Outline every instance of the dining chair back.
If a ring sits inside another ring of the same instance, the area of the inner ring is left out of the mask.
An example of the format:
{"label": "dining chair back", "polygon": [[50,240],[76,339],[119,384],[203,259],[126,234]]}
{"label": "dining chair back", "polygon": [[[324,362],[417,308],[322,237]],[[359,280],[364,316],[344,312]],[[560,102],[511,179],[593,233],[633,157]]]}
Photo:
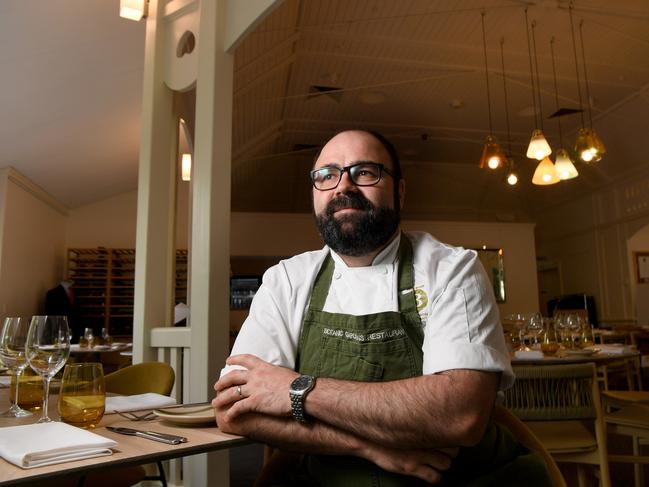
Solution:
{"label": "dining chair back", "polygon": [[602,393],[605,410],[605,423],[609,434],[624,436],[631,439],[632,448],[631,453],[609,453],[609,461],[616,463],[634,463],[634,481],[636,487],[645,486],[643,465],[649,464],[649,456],[642,454],[642,446],[649,442],[649,391],[609,391]]}
{"label": "dining chair back", "polygon": [[544,460],[552,482],[553,487],[567,487],[566,482],[560,470],[552,456],[531,429],[509,410],[503,406],[497,405],[494,410],[493,415],[494,421],[506,427],[512,434],[517,441],[530,450],[540,453]]}
{"label": "dining chair back", "polygon": [[175,374],[173,368],[166,363],[158,362],[143,362],[137,364],[131,365],[118,370],[105,376],[106,392],[114,393],[122,395],[133,395],[153,392],[164,395],[169,395],[172,391],[175,379]]}
{"label": "dining chair back", "polygon": [[591,363],[575,364],[536,366],[514,366],[516,380],[512,388],[505,391],[505,406],[515,415],[524,422],[558,463],[575,463],[578,468],[579,485],[585,485],[586,479],[583,465],[598,465],[601,485],[607,487],[611,485],[610,480],[605,427],[595,365]]}
{"label": "dining chair back", "polygon": [[[118,370],[105,376],[105,389],[107,393],[113,393],[123,395],[132,395],[148,393],[156,393],[164,395],[170,395],[174,385],[175,375],[173,368],[168,364],[160,362],[144,362],[131,365]],[[161,462],[157,462],[158,476],[145,476],[143,480],[158,480],[162,483],[163,487],[167,486],[165,471]]]}

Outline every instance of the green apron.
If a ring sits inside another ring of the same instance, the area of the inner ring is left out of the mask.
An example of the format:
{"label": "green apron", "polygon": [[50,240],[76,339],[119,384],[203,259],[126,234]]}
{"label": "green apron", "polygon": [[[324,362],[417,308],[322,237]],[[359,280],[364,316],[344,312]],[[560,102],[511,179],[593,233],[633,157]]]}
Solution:
{"label": "green apron", "polygon": [[[413,259],[412,245],[406,236],[402,233],[399,249],[398,292],[399,312],[385,312],[359,316],[324,312],[323,308],[328,294],[335,265],[331,255],[327,256],[316,278],[309,306],[304,319],[295,368],[301,373],[315,376],[360,381],[384,381],[402,379],[422,375],[423,357],[423,329],[417,308],[414,290]],[[539,461],[513,439],[507,430],[492,422],[480,443],[474,447],[461,449],[451,468],[443,474],[443,485],[520,485],[522,479],[515,474],[520,471],[514,460],[525,458],[523,474],[530,479],[539,478],[541,483],[526,481],[527,487],[535,485],[550,485],[542,459],[539,474]],[[306,455],[298,482],[303,484],[308,477],[308,485],[370,487],[393,487],[429,485],[413,477],[390,473],[363,459],[349,456]],[[493,472],[503,470],[507,475],[493,477]]]}

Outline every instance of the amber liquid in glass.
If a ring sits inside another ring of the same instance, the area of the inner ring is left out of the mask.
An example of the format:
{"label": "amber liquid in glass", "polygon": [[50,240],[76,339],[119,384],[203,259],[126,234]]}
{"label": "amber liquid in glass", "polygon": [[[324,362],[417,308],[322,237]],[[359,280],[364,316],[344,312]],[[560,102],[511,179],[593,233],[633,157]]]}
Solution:
{"label": "amber liquid in glass", "polygon": [[[26,368],[20,378],[20,382],[18,404],[21,408],[29,410],[33,412],[41,409],[43,401],[43,380],[41,376],[36,375],[31,369]],[[11,377],[10,390],[10,398],[15,398],[16,375]]]}
{"label": "amber liquid in glass", "polygon": [[96,427],[103,417],[105,406],[105,395],[97,394],[99,395],[61,395],[59,398],[59,413],[62,421],[75,426],[83,428],[92,428]]}

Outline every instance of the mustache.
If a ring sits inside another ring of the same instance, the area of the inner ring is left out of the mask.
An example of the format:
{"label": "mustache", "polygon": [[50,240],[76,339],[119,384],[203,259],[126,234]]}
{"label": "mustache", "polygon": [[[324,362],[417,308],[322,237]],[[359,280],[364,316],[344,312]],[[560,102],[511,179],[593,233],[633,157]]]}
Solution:
{"label": "mustache", "polygon": [[374,209],[374,205],[365,197],[359,193],[349,193],[347,194],[343,194],[329,202],[326,208],[326,212],[328,216],[332,216],[336,211],[348,208],[369,211]]}

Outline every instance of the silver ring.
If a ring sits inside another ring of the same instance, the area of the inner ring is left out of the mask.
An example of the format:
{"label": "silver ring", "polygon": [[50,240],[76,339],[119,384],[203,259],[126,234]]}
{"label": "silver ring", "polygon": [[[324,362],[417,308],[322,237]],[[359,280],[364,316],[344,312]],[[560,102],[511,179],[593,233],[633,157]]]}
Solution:
{"label": "silver ring", "polygon": [[242,390],[240,385],[238,385],[236,389],[239,396],[242,396]]}

